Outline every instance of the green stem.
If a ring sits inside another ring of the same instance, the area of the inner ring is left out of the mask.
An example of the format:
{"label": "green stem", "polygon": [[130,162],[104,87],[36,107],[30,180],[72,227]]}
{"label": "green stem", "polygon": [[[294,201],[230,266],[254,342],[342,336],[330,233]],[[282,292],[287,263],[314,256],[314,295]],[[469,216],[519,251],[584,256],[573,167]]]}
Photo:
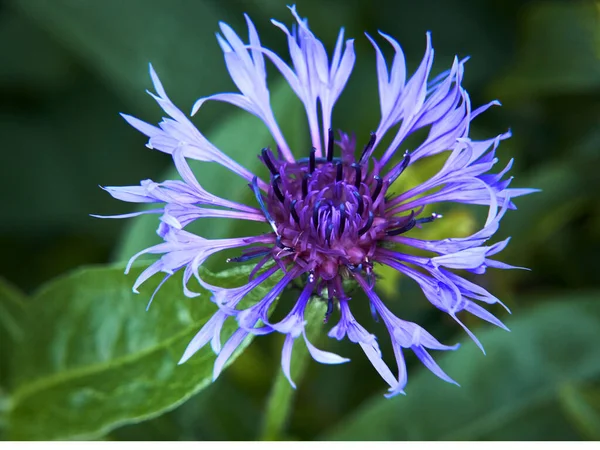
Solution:
{"label": "green stem", "polygon": [[[281,440],[292,410],[296,390],[292,387],[280,368],[277,374],[267,402],[265,415],[260,436],[260,440]],[[307,307],[305,313],[307,338],[315,344],[324,331],[323,319],[326,309],[326,303],[314,297]],[[291,362],[291,375],[296,385],[300,385],[311,358],[307,348],[301,338],[295,343]]]}

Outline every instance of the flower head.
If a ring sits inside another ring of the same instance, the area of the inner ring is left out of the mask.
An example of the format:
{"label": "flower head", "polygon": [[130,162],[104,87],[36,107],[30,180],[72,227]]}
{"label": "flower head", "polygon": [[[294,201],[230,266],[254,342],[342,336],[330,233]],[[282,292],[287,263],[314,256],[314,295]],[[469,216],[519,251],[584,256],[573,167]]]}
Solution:
{"label": "flower head", "polygon": [[[535,190],[510,188],[509,165],[498,173],[491,173],[497,161],[494,154],[500,142],[510,136],[507,132],[489,140],[476,141],[469,138],[470,121],[498,101],[472,110],[468,94],[461,84],[465,61],[455,59],[451,69],[430,80],[433,55],[429,33],[426,37],[426,52],[416,72],[407,78],[403,53],[397,41],[380,32],[395,53],[390,69],[376,41],[368,35],[376,53],[381,119],[363,147],[357,149],[354,135],[333,131],[331,120],[333,108],[351,74],[355,61],[353,40],[345,40],[341,29],[332,57],[292,6],[296,25],[291,31],[280,22],[272,21],[287,37],[291,65],[262,45],[252,21],[246,16],[249,33],[247,44],[226,24],[222,24],[218,40],[229,72],[240,93],[220,93],[195,102],[192,115],[208,100],[230,103],[260,118],[272,134],[277,150],[259,149],[259,157],[270,173],[265,181],[236,163],[207,140],[168,97],[153,67],[149,67],[156,94],[151,94],[168,116],[157,127],[125,114],[124,119],[149,138],[148,147],[171,154],[182,180],[157,183],[147,179],[138,186],[104,188],[114,197],[129,202],[161,204],[156,209],[114,217],[126,217],[151,213],[160,214],[158,233],[164,241],[133,256],[132,261],[144,253],[163,255],[139,276],[133,289],[160,271],[166,278],[183,269],[185,295],[196,296],[187,286],[193,275],[212,295],[218,310],[189,344],[181,363],[209,342],[217,356],[214,377],[248,334],[283,333],[286,337],[282,354],[282,367],[291,384],[290,365],[293,342],[302,335],[314,360],[332,365],[348,359],[315,348],[306,338],[304,314],[309,301],[327,301],[326,322],[337,310],[340,317],[328,336],[358,343],[389,387],[389,395],[403,393],[407,380],[403,351],[410,348],[426,367],[443,380],[454,382],[434,361],[429,350],[455,350],[458,346],[444,345],[417,324],[397,318],[376,293],[376,263],[389,266],[417,282],[430,304],[451,316],[481,346],[475,335],[456,317],[463,310],[501,327],[505,326],[481,305],[501,302],[483,288],[453,271],[463,270],[480,275],[488,268],[513,268],[492,258],[508,244],[508,240],[488,245],[507,209],[515,209],[512,199]],[[305,106],[312,146],[292,154],[271,109],[265,66],[266,58],[278,69]],[[443,216],[423,213],[425,207],[446,201],[487,206],[489,215],[482,229],[467,237],[425,241],[411,236],[412,229],[431,226]],[[187,158],[216,162],[247,181],[256,201],[252,207],[221,198],[204,190],[188,166]],[[213,253],[240,247],[240,255],[229,262],[257,261],[247,285],[231,289],[207,284],[197,270]],[[381,319],[390,335],[397,365],[396,376],[383,360],[375,337],[352,316],[350,295],[345,288],[349,279],[365,291],[373,314]],[[266,231],[262,235],[225,239],[206,239],[184,230],[189,223],[207,217],[264,222]],[[434,176],[414,188],[398,192],[392,184],[419,159],[446,152],[446,162]],[[304,285],[294,306],[282,320],[271,324],[267,311],[294,279]],[[265,298],[245,309],[238,309],[239,302],[258,285],[279,272],[279,280]],[[429,126],[426,140],[410,151],[399,151],[409,134]],[[221,327],[227,318],[234,318],[240,326],[223,346],[220,340]],[[380,149],[382,139],[389,135],[390,144]]]}

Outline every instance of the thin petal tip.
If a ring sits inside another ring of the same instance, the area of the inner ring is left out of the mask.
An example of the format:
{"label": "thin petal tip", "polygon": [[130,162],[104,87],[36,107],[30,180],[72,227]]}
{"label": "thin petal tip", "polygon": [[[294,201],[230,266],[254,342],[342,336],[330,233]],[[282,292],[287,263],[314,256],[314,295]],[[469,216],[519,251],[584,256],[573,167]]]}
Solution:
{"label": "thin petal tip", "polygon": [[192,107],[191,113],[190,116],[194,116],[199,110],[205,99],[203,98],[201,98],[197,100]]}
{"label": "thin petal tip", "polygon": [[187,348],[186,350],[178,362],[177,365],[181,365],[188,361],[195,352],[188,352]]}

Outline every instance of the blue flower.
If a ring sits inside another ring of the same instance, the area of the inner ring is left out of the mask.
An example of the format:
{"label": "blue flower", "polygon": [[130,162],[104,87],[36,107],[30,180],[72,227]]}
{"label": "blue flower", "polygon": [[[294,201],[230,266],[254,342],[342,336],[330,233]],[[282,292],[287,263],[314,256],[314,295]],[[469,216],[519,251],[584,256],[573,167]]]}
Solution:
{"label": "blue flower", "polygon": [[[456,317],[463,310],[497,326],[506,327],[482,306],[501,302],[489,292],[455,272],[459,270],[480,274],[489,268],[513,268],[492,258],[506,246],[509,239],[488,245],[507,209],[515,209],[512,199],[536,191],[509,187],[511,179],[505,177],[513,162],[498,173],[490,173],[496,163],[495,151],[508,132],[480,142],[469,138],[469,123],[497,100],[472,110],[468,92],[461,86],[465,61],[455,59],[452,68],[429,80],[434,54],[428,33],[425,54],[415,73],[407,77],[403,52],[393,37],[380,33],[395,52],[390,68],[374,38],[367,36],[376,52],[381,119],[364,147],[357,152],[355,137],[340,131],[336,140],[331,121],[332,111],[356,64],[352,39],[345,40],[342,28],[331,58],[293,6],[289,8],[297,23],[291,30],[277,21],[272,22],[287,36],[291,65],[262,45],[252,21],[246,16],[249,33],[248,44],[223,22],[218,37],[227,68],[239,92],[218,94],[197,100],[192,115],[208,100],[230,103],[261,119],[277,144],[276,153],[265,147],[259,157],[270,172],[270,180],[260,179],[219,150],[200,133],[185,114],[171,102],[151,65],[150,72],[156,93],[151,95],[168,116],[156,126],[124,114],[126,121],[149,138],[148,147],[170,154],[182,180],[157,183],[147,179],[138,186],[104,188],[114,197],[127,202],[160,204],[156,209],[114,217],[130,217],[141,214],[159,214],[158,233],[164,242],[138,252],[128,264],[144,253],[163,255],[139,276],[133,289],[160,271],[165,274],[163,282],[180,269],[184,271],[184,293],[191,297],[198,295],[186,286],[192,277],[212,293],[218,310],[197,334],[181,358],[181,364],[209,342],[217,356],[214,368],[215,379],[232,353],[249,334],[283,333],[286,337],[282,353],[282,368],[291,383],[290,364],[294,340],[303,337],[314,360],[328,364],[344,363],[348,359],[316,348],[306,338],[304,314],[309,301],[325,301],[328,305],[325,321],[337,310],[340,318],[328,335],[339,340],[346,338],[359,345],[389,387],[389,396],[404,392],[407,376],[403,352],[409,348],[429,370],[445,381],[455,383],[434,361],[429,350],[455,350],[459,345],[445,346],[417,324],[396,318],[376,293],[376,263],[389,266],[417,282],[430,303],[453,318],[481,348],[476,336]],[[272,110],[265,67],[266,58],[278,69],[305,107],[313,148],[296,160],[281,131]],[[423,215],[424,207],[445,202],[485,205],[489,211],[482,229],[467,237],[423,241],[411,236],[411,231],[442,219],[440,214]],[[217,197],[203,189],[188,166],[187,158],[218,163],[247,181],[257,203],[250,206]],[[230,261],[258,261],[246,285],[231,289],[207,284],[197,270],[214,252],[240,247],[241,255]],[[397,365],[397,375],[384,362],[375,336],[358,323],[350,311],[351,300],[344,286],[351,279],[365,291],[374,315],[378,315],[389,332]],[[188,224],[205,216],[264,222],[265,234],[229,239],[207,239],[184,230]],[[408,167],[423,158],[446,152],[445,165],[427,181],[407,191],[392,192],[392,185]],[[295,305],[283,319],[272,324],[266,312],[294,279],[304,285]],[[237,307],[246,294],[273,275],[280,279],[261,301],[243,310]],[[429,127],[426,139],[411,151],[399,152],[408,135]],[[224,322],[232,317],[240,326],[222,346],[220,334]],[[385,136],[390,145],[379,145]]]}

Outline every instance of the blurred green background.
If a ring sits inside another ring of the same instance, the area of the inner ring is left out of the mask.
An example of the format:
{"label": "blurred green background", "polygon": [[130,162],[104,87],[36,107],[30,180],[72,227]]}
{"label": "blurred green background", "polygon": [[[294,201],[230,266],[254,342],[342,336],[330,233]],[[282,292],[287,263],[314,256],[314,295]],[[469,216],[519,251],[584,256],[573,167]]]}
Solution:
{"label": "blurred green background", "polygon": [[[480,281],[512,309],[511,335],[467,320],[478,332],[489,354],[483,357],[469,342],[455,354],[443,356],[444,367],[462,385],[460,389],[437,380],[409,357],[408,397],[383,400],[383,384],[359,350],[348,343],[320,345],[353,358],[349,365],[327,368],[312,362],[297,394],[289,424],[280,439],[600,439],[600,320],[599,285],[600,215],[600,61],[599,6],[587,1],[453,0],[397,1],[301,0],[296,4],[301,15],[309,18],[311,29],[332,49],[340,25],[356,40],[357,65],[333,118],[335,126],[365,136],[379,121],[374,54],[362,32],[384,31],[398,39],[406,52],[409,70],[414,70],[422,57],[427,29],[432,31],[436,55],[434,74],[450,66],[454,55],[469,56],[464,84],[476,106],[498,97],[504,106],[489,111],[473,123],[473,137],[492,137],[511,127],[514,137],[499,147],[500,165],[515,157],[513,186],[541,188],[544,192],[516,200],[518,208],[503,219],[499,237],[513,236],[501,259],[533,271],[490,272]],[[130,185],[147,178],[161,180],[171,165],[170,157],[144,148],[145,138],[127,125],[117,113],[126,112],[154,123],[161,117],[158,107],[143,91],[151,86],[146,65],[152,62],[172,99],[186,112],[198,97],[233,89],[214,35],[221,19],[245,37],[244,11],[251,16],[265,45],[280,53],[287,51],[282,33],[268,22],[271,17],[290,24],[292,19],[281,0],[103,0],[2,0],[0,4],[0,131],[3,142],[1,177],[4,209],[0,224],[1,276],[25,294],[32,295],[44,282],[80,266],[121,260],[122,246],[143,249],[140,242],[131,243],[131,225],[125,221],[101,221],[88,215],[131,212],[131,206],[114,200],[97,185]],[[120,420],[95,431],[34,435],[6,432],[20,438],[190,439],[253,439],[259,437],[266,399],[279,365],[280,337],[259,338],[216,383],[172,411],[150,421],[118,427],[139,419]],[[465,341],[459,327],[433,310],[415,285],[389,277],[384,290],[400,315],[421,324],[444,342]],[[211,138],[239,140],[231,153],[252,159],[262,145],[243,149],[246,135],[230,121],[241,120],[227,105],[210,105],[194,121]],[[448,223],[464,234],[478,217],[462,206]],[[10,386],[0,383],[0,415],[10,409]],[[48,324],[33,318],[33,335]],[[83,340],[89,328],[84,321],[77,323]],[[391,349],[379,327],[383,351]],[[35,408],[51,411],[41,397]],[[144,317],[143,304],[129,313]],[[52,428],[52,413],[41,418]]]}

